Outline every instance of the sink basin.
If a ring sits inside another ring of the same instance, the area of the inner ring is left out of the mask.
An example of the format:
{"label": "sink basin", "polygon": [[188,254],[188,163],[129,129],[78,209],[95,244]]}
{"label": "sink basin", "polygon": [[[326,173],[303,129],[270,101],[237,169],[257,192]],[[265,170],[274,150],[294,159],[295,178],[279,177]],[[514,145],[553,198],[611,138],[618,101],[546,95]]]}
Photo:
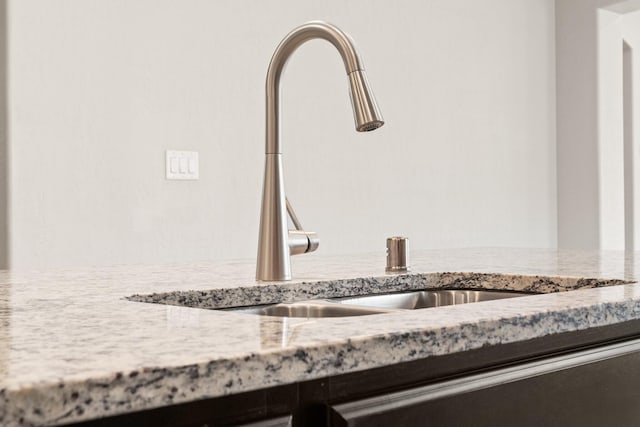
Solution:
{"label": "sink basin", "polygon": [[511,298],[530,294],[512,291],[466,290],[461,290],[430,290],[380,295],[373,295],[343,298],[336,301],[343,304],[394,309],[417,309],[428,308],[459,304],[464,304],[491,300]]}
{"label": "sink basin", "polygon": [[309,300],[300,302],[288,303],[284,303],[254,307],[247,307],[231,309],[231,311],[268,316],[314,318],[356,316],[398,311],[392,309],[369,307],[333,302],[329,300]]}
{"label": "sink basin", "polygon": [[252,307],[244,307],[225,309],[229,311],[267,316],[313,318],[338,317],[356,316],[395,312],[406,310],[430,308],[458,304],[462,304],[532,295],[528,293],[510,291],[478,290],[458,290],[426,290],[387,294],[312,300]]}

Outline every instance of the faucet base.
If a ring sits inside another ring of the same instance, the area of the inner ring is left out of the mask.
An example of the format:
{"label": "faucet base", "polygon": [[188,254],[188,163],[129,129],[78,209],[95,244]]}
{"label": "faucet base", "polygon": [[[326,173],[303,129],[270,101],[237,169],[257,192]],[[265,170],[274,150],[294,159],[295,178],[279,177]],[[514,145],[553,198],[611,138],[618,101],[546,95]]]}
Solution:
{"label": "faucet base", "polygon": [[284,190],[282,155],[278,154],[266,154],[265,161],[265,169],[262,204],[257,260],[256,279],[264,281],[284,281],[291,280],[290,253],[288,237],[287,215]]}

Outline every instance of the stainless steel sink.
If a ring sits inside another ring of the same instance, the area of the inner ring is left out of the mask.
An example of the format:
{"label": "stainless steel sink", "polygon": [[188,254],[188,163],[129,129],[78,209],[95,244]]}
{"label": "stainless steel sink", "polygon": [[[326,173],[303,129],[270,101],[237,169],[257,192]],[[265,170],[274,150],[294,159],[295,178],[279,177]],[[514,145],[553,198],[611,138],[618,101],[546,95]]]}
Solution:
{"label": "stainless steel sink", "polygon": [[393,309],[417,309],[428,308],[459,304],[464,304],[485,301],[510,298],[527,295],[526,293],[507,291],[471,290],[425,290],[423,291],[354,297],[343,298],[335,301],[344,304]]}
{"label": "stainless steel sink", "polygon": [[233,311],[251,314],[255,314],[267,316],[313,318],[357,316],[398,311],[396,310],[383,308],[369,307],[354,305],[349,305],[328,300],[308,300],[291,303],[284,303],[262,306],[231,309]]}
{"label": "stainless steel sink", "polygon": [[358,316],[436,307],[459,304],[463,304],[522,296],[532,295],[528,293],[510,291],[478,290],[426,290],[387,294],[312,300],[261,306],[232,308],[227,310],[236,312],[268,316],[314,318]]}

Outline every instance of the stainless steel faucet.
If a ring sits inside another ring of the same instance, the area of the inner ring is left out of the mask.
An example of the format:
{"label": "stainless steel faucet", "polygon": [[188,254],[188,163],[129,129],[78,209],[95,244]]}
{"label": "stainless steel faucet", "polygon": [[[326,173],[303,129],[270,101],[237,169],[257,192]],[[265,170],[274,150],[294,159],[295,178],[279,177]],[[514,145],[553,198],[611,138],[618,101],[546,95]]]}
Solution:
{"label": "stainless steel faucet", "polygon": [[[326,40],[334,45],[343,59],[350,85],[350,92],[357,132],[361,132],[374,130],[382,126],[384,122],[369,87],[362,62],[350,37],[335,26],[321,21],[312,21],[298,27],[288,34],[277,47],[268,68],[266,80],[266,157],[258,248],[256,279],[264,281],[282,281],[291,279],[290,256],[315,251],[320,243],[316,233],[304,231],[285,195],[284,188],[282,162],[282,153],[279,138],[279,116],[280,78],[287,60],[298,47],[307,41],[318,38]],[[288,230],[286,211],[289,215],[296,229]]]}

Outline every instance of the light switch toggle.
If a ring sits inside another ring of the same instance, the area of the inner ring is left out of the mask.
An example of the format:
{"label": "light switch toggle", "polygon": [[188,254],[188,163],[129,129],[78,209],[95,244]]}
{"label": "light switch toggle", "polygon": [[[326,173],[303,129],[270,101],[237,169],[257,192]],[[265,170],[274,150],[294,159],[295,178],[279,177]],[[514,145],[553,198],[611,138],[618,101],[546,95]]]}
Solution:
{"label": "light switch toggle", "polygon": [[199,179],[199,156],[197,151],[184,151],[166,150],[166,179],[175,180],[195,180]]}

